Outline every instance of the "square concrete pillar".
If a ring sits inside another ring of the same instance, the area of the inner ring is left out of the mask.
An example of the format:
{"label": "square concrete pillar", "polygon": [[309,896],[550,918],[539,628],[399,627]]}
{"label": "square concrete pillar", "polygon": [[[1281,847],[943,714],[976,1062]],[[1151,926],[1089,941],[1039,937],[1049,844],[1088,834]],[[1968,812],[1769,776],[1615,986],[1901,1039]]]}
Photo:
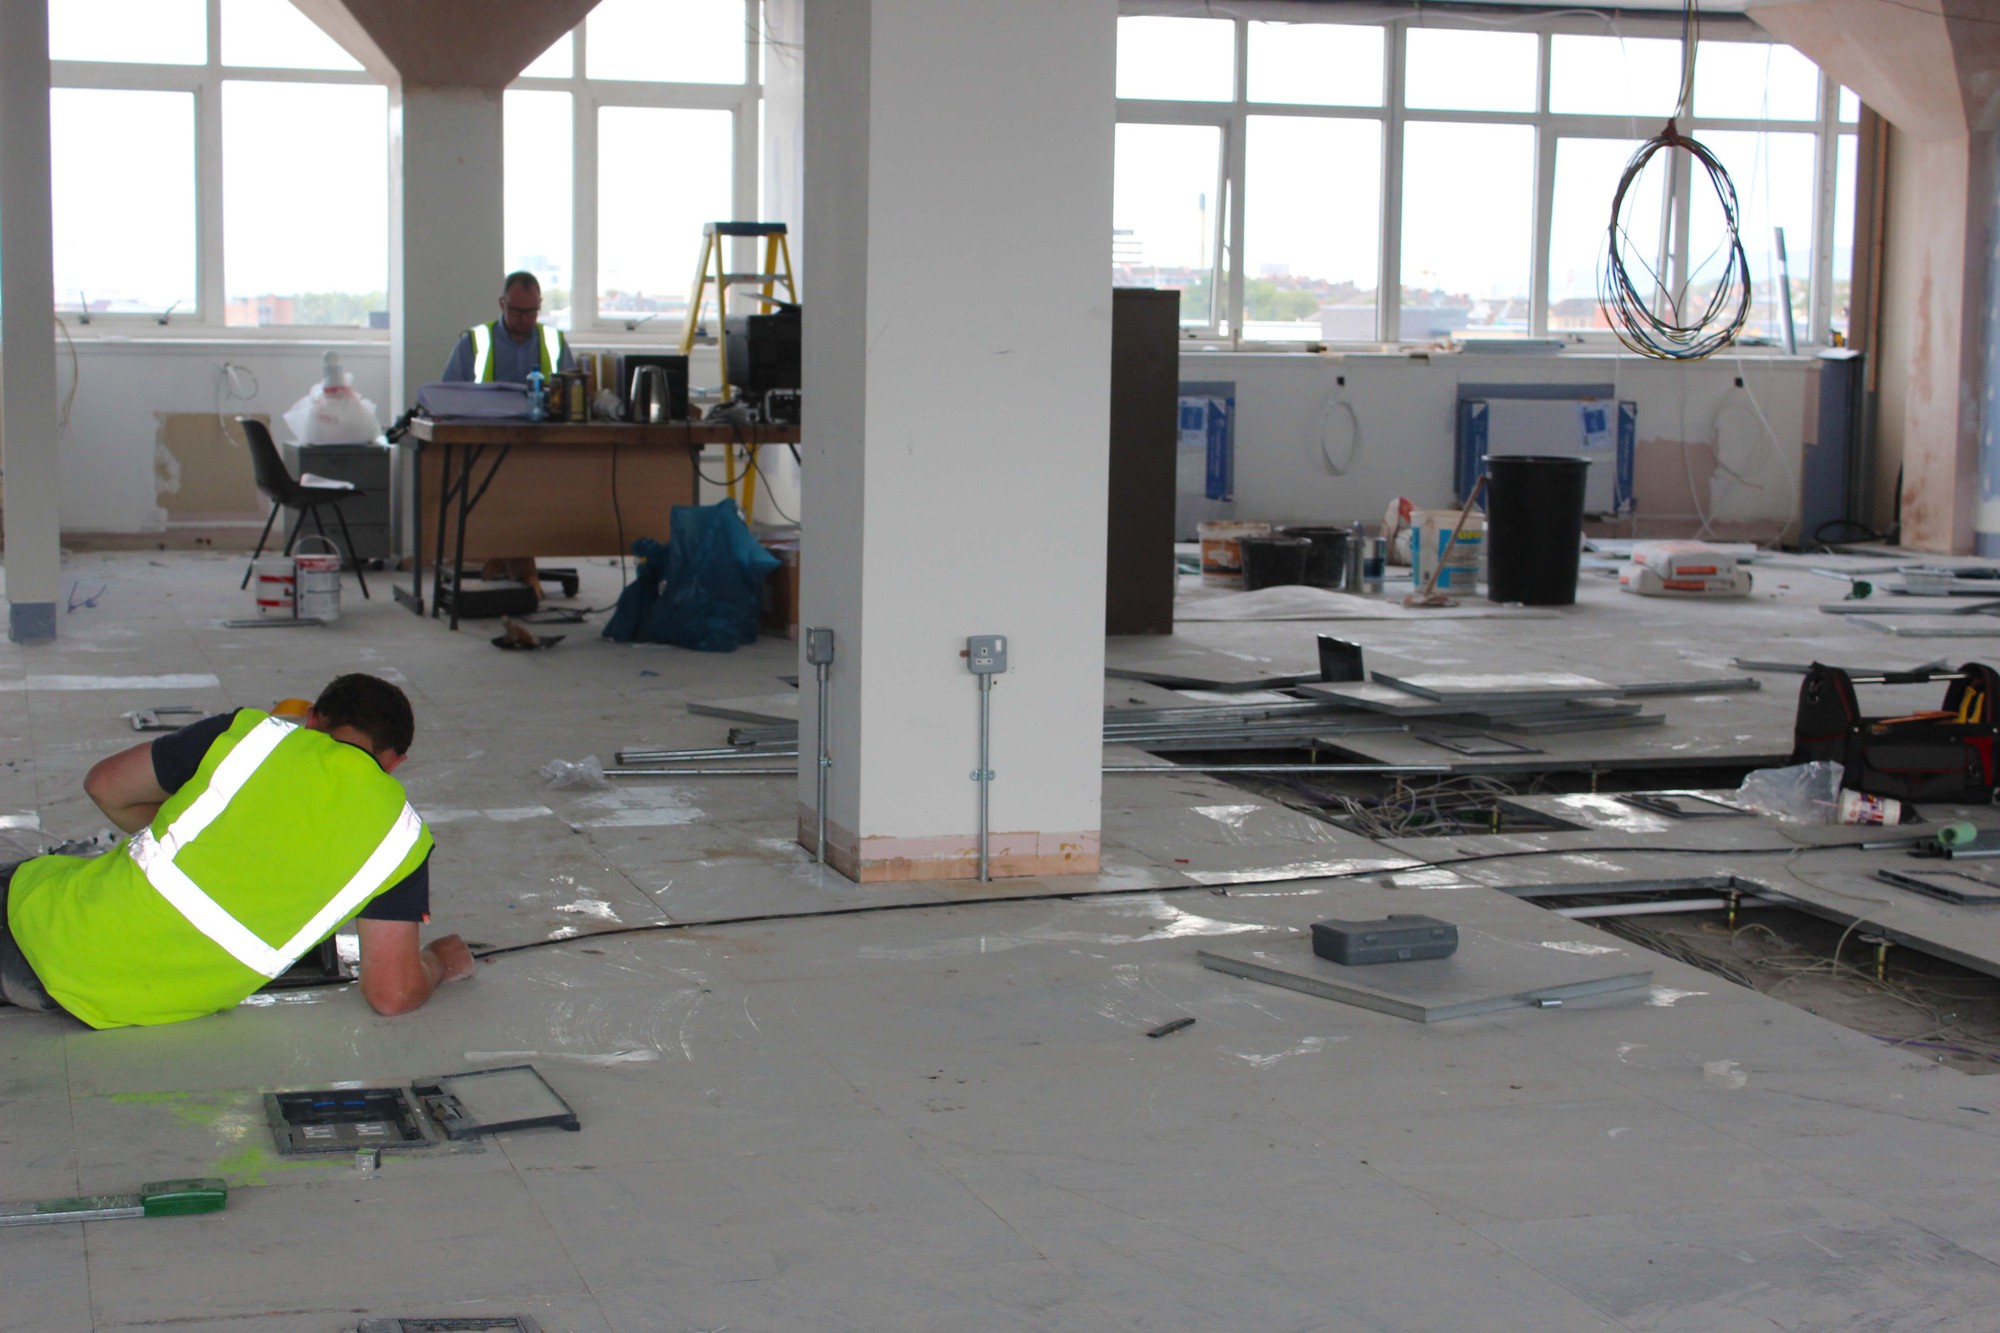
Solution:
{"label": "square concrete pillar", "polygon": [[502,89],[413,87],[396,84],[390,89],[390,229],[391,391],[394,415],[413,405],[416,389],[438,380],[459,335],[476,322],[496,319],[504,266],[502,164]]}
{"label": "square concrete pillar", "polygon": [[[991,869],[995,876],[1095,873],[1100,849],[1105,535],[1111,299],[1110,266],[1116,0],[818,0],[805,7],[805,510],[802,624],[832,627],[837,645],[831,688],[830,860],[864,881],[974,876],[976,871],[978,686],[962,654],[970,634],[1007,635],[1011,665],[992,688]],[[815,836],[812,668],[802,663],[801,841]]]}
{"label": "square concrete pillar", "polygon": [[4,466],[4,562],[10,639],[20,643],[46,641],[56,637],[56,601],[60,575],[60,471],[53,311],[49,61],[46,5],[26,2],[0,4],[0,466]]}

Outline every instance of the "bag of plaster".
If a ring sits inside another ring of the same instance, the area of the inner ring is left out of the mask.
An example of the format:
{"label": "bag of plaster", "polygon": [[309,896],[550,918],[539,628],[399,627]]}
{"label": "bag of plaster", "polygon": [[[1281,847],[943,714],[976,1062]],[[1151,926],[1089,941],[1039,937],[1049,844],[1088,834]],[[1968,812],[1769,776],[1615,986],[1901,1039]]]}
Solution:
{"label": "bag of plaster", "polygon": [[633,544],[642,563],[637,577],[621,594],[616,610],[602,633],[615,641],[664,643],[707,652],[727,652],[756,640],[763,582],[780,563],[750,532],[732,499],[705,506],[673,506],[667,544],[643,538]]}
{"label": "bag of plaster", "polygon": [[337,353],[330,351],[324,355],[322,380],[282,415],[296,443],[307,445],[368,443],[380,436],[382,430],[374,403],[353,390],[350,375],[343,370]]}

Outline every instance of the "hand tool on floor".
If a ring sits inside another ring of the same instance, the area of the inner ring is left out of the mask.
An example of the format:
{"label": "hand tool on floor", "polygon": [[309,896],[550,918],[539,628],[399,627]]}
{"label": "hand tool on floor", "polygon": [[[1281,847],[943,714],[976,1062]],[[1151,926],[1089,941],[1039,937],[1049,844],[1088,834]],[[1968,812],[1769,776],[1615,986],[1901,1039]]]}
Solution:
{"label": "hand tool on floor", "polygon": [[59,1198],[30,1203],[0,1204],[0,1227],[188,1215],[223,1210],[227,1196],[226,1182],[217,1178],[189,1178],[145,1183],[134,1193]]}
{"label": "hand tool on floor", "polygon": [[1441,550],[1422,591],[1405,596],[1402,604],[1406,607],[1448,607],[1457,605],[1456,599],[1436,593],[1437,582],[1462,531],[1485,489],[1487,478],[1483,473],[1471,491],[1446,542]]}

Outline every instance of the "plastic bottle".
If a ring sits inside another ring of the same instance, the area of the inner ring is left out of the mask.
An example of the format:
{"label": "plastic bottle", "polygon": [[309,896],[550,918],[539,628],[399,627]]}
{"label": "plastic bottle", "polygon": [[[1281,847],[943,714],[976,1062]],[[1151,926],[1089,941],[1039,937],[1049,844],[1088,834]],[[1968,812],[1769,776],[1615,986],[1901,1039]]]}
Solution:
{"label": "plastic bottle", "polygon": [[527,379],[529,406],[529,420],[539,422],[546,419],[547,411],[544,377],[539,369],[530,371]]}

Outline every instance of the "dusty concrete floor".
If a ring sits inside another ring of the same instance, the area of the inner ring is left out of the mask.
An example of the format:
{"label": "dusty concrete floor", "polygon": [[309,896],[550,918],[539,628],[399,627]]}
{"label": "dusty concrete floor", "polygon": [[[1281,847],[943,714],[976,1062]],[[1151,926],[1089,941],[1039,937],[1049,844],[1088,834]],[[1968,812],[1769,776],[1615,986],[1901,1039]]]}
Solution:
{"label": "dusty concrete floor", "polygon": [[[1825,907],[1866,892],[1867,852],[1807,850],[1764,823],[1699,835],[1622,819],[1578,832],[1377,843],[1198,776],[1108,780],[1103,877],[998,886],[1020,900],[970,904],[967,884],[863,889],[818,871],[790,840],[794,792],[783,779],[551,791],[536,767],[630,744],[713,744],[728,725],[686,714],[688,700],[762,694],[796,668],[792,644],[766,641],[726,659],[608,645],[581,631],[550,654],[504,654],[355,590],[336,630],[228,631],[241,564],[221,555],[105,553],[67,561],[62,638],[49,648],[0,648],[0,829],[18,842],[100,827],[78,784],[90,761],[135,739],[121,712],[158,703],[264,704],[355,668],[398,677],[418,706],[421,743],[401,776],[437,831],[436,926],[494,946],[656,921],[689,927],[508,953],[408,1018],[375,1018],[349,989],[308,991],[173,1028],[92,1033],[62,1019],[0,1009],[0,1177],[8,1200],[116,1190],[170,1175],[222,1174],[235,1188],[218,1216],[0,1231],[0,1327],[335,1330],[366,1316],[532,1315],[549,1329],[1993,1329],[2000,1290],[2000,1128],[1994,1081],[1963,1075],[1511,897],[1493,884],[1633,878],[1680,865],[1741,873]],[[1197,947],[1293,952],[1306,922],[1396,909],[1436,911],[1535,956],[1652,968],[1650,987],[1568,1005],[1424,1026],[1203,970]],[[1734,651],[1908,662],[1935,652],[1820,618],[1804,576],[1795,590],[1720,612],[1591,596],[1556,622],[1342,625],[1385,657],[1428,653],[1424,635],[1521,664],[1648,674],[1716,666]],[[378,1174],[277,1156],[262,1120],[261,1093],[346,1080],[394,1082],[524,1057],[579,1111],[582,1132],[518,1132],[475,1151],[391,1156]],[[1681,743],[1749,752],[1786,740],[1791,680],[1774,676],[1764,694],[1669,708]],[[1314,626],[1202,624],[1176,642],[1310,667]],[[1979,951],[1992,927],[1934,906],[1868,906]],[[1351,875],[1432,858],[1548,848],[1557,853],[1437,872]],[[616,570],[589,566],[584,600],[609,601]],[[1197,1024],[1157,1041],[1146,1030],[1180,1015]]]}

